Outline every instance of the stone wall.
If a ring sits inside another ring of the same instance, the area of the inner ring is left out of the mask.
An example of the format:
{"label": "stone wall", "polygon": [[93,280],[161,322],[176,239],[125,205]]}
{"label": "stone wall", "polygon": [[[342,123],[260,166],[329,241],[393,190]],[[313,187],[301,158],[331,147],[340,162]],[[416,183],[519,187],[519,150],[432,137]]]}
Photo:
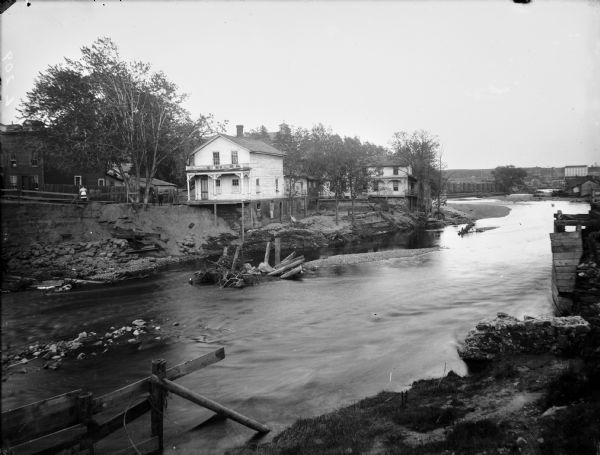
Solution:
{"label": "stone wall", "polygon": [[512,354],[532,354],[551,353],[559,355],[565,355],[577,351],[582,345],[587,334],[590,330],[590,324],[579,316],[530,318],[526,316],[523,321],[503,313],[498,313],[497,318],[484,319],[477,324],[476,328],[470,331],[465,340],[464,344],[458,348],[459,356],[466,361],[488,361]]}

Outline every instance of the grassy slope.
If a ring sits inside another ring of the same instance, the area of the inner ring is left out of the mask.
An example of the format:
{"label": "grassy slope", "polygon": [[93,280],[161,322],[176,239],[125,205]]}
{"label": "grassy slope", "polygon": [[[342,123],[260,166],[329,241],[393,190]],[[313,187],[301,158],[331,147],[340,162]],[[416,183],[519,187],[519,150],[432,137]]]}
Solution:
{"label": "grassy slope", "polygon": [[[272,442],[238,448],[230,451],[229,455],[270,454],[341,454],[345,453],[396,454],[540,454],[597,454],[600,447],[600,400],[598,394],[600,376],[569,368],[569,361],[548,356],[524,356],[492,365],[486,370],[463,378],[451,372],[445,378],[417,381],[407,393],[385,392],[329,414],[309,419],[302,419],[275,437]],[[559,408],[551,416],[542,416],[545,410],[571,403],[569,408]]]}

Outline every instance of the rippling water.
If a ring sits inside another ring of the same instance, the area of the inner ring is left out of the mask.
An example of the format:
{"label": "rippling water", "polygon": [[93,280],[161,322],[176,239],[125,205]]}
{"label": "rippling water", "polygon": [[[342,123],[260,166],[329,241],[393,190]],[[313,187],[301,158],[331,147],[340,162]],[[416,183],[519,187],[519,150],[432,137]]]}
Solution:
{"label": "rippling water", "polygon": [[[318,270],[316,274],[301,281],[273,281],[240,290],[188,286],[189,270],[173,270],[146,281],[134,281],[111,287],[46,296],[33,292],[5,295],[2,302],[3,346],[71,338],[83,329],[103,333],[111,326],[121,327],[140,317],[172,330],[171,343],[148,349],[112,352],[82,361],[67,362],[60,370],[11,375],[2,390],[3,409],[82,387],[101,394],[148,375],[152,358],[165,358],[170,365],[198,356],[217,345],[225,346],[226,360],[178,380],[181,384],[280,430],[298,418],[319,415],[383,390],[401,390],[418,378],[439,375],[448,370],[465,373],[465,366],[456,354],[456,346],[478,319],[503,311],[518,316],[552,313],[550,290],[551,257],[548,233],[552,231],[554,212],[583,213],[590,209],[586,204],[544,201],[511,204],[508,217],[478,221],[477,227],[498,226],[486,232],[459,237],[453,226],[432,237],[440,250],[417,257]],[[169,403],[165,430],[170,451],[181,453],[222,453],[226,448],[246,442],[255,433],[227,420],[199,428],[195,427],[211,414],[177,397]]]}

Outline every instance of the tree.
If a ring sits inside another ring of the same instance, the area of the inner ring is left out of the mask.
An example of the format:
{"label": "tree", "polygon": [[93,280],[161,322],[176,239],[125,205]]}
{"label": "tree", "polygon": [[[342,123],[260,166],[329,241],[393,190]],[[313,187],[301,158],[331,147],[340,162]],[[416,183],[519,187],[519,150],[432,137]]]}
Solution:
{"label": "tree", "polygon": [[[212,123],[206,120],[212,118],[200,116],[198,120],[192,120],[188,112],[180,106],[186,97],[179,93],[176,85],[161,72],[152,72],[149,64],[138,62],[125,62],[120,58],[116,45],[108,38],[97,39],[90,47],[83,47],[81,60],[65,59],[64,63],[50,67],[38,77],[20,109],[20,116],[44,121],[48,126],[52,155],[63,165],[70,163],[95,168],[102,166],[106,169],[116,167],[130,193],[130,175],[126,170],[130,167],[135,177],[137,186],[145,182],[144,202],[147,203],[151,181],[162,164],[201,142],[205,135],[212,132]],[[135,191],[136,201],[140,192]]]}
{"label": "tree", "polygon": [[414,131],[411,135],[405,132],[395,132],[392,141],[393,152],[396,157],[400,158],[408,165],[412,167],[412,173],[417,180],[417,210],[425,213],[429,212],[431,201],[431,188],[435,181],[435,174],[436,162],[438,158],[438,152],[440,145],[437,138],[426,131],[422,130]]}
{"label": "tree", "polygon": [[495,180],[503,189],[507,193],[513,190],[514,187],[524,184],[523,179],[527,176],[527,172],[523,168],[518,168],[512,165],[508,165],[506,166],[499,166],[495,168],[492,172]]}
{"label": "tree", "polygon": [[372,176],[367,165],[368,156],[364,147],[360,140],[356,137],[353,138],[345,137],[344,140],[346,177],[348,189],[350,194],[352,207],[352,224],[354,224],[354,211],[355,199],[370,182]]}

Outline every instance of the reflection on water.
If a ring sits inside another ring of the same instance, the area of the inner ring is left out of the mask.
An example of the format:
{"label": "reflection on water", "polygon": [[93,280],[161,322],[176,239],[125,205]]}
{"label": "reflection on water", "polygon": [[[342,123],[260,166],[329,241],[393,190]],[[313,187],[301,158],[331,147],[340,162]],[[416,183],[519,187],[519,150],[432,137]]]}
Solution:
{"label": "reflection on water", "polygon": [[[2,307],[3,344],[22,345],[36,340],[67,339],[84,329],[102,333],[112,326],[121,326],[141,317],[168,329],[170,342],[141,352],[132,347],[81,361],[67,362],[61,370],[12,375],[2,389],[3,408],[12,407],[83,386],[97,393],[109,391],[148,374],[151,360],[162,357],[172,364],[199,356],[212,346],[225,345],[226,360],[179,380],[181,384],[279,429],[297,419],[326,412],[382,390],[401,390],[420,377],[438,375],[450,369],[462,374],[466,371],[456,352],[456,345],[478,319],[503,311],[519,316],[551,313],[549,235],[555,210],[577,214],[589,209],[584,205],[545,201],[511,204],[512,213],[504,218],[480,220],[477,226],[499,226],[494,230],[458,237],[456,227],[447,228],[438,236],[430,232],[407,247],[434,241],[442,249],[417,257],[323,269],[300,281],[272,281],[241,290],[188,286],[189,270],[170,270],[150,280],[126,282],[117,286],[49,296],[31,292],[4,296]],[[173,399],[167,411],[166,432],[170,446],[176,445],[178,453],[218,453],[251,437],[254,433],[233,422],[222,422],[198,429],[194,427],[210,414],[181,399]],[[394,241],[379,247],[390,248]]]}

